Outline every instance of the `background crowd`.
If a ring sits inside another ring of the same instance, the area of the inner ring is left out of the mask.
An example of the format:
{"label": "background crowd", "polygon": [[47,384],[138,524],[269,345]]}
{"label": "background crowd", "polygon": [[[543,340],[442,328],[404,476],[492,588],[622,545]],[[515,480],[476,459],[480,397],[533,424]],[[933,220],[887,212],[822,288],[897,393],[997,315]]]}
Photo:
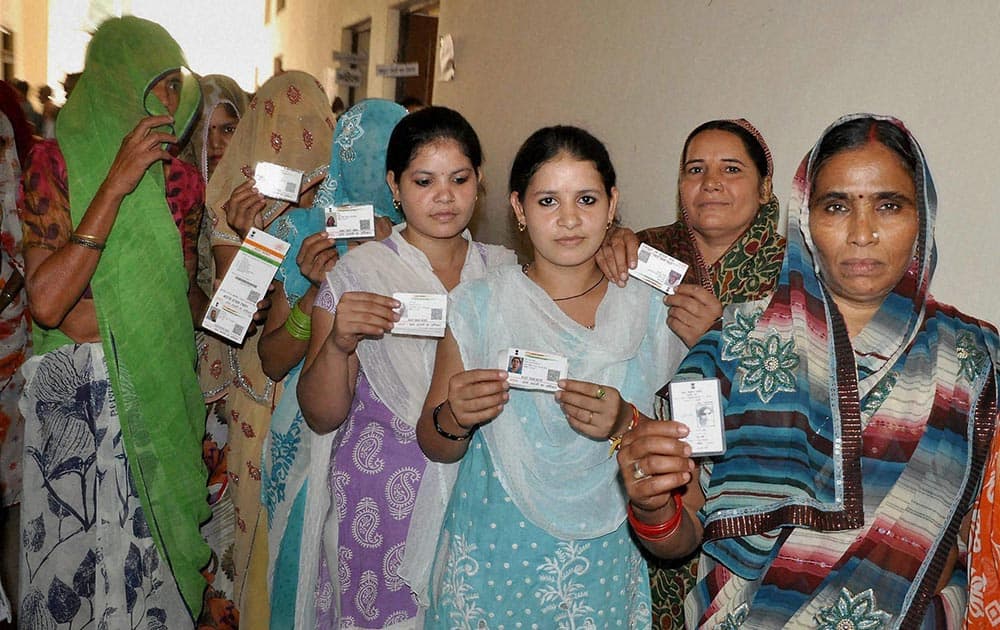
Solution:
{"label": "background crowd", "polygon": [[[990,605],[1000,597],[1000,524],[993,504],[997,470],[997,329],[933,298],[937,195],[923,149],[901,121],[882,115],[848,114],[824,130],[796,173],[783,237],[771,153],[761,133],[747,120],[711,120],[690,131],[677,169],[676,223],[633,232],[619,220],[617,174],[605,144],[585,129],[557,124],[526,138],[509,169],[509,213],[492,211],[488,221],[515,221],[529,255],[477,241],[467,228],[478,209],[484,153],[475,130],[458,111],[371,99],[343,111],[306,72],[283,71],[249,95],[227,76],[193,76],[175,40],[158,24],[126,16],[106,21],[93,35],[83,72],[65,82],[72,95],[60,111],[41,87],[42,113],[30,109],[22,87],[0,82],[0,499],[0,616],[28,627],[184,628],[853,627],[987,628],[1000,621]],[[291,243],[241,345],[198,327],[248,233],[256,227]],[[668,382],[717,380],[726,451],[706,458],[692,455],[690,419],[671,417]],[[448,294],[447,329],[442,339],[395,334],[402,293]],[[511,387],[505,352],[512,347],[568,358],[556,392]],[[686,263],[684,282],[667,296],[632,278],[643,243]],[[324,226],[330,208],[371,203],[377,236],[363,242],[332,238]],[[259,162],[271,162],[303,173],[296,202],[264,197],[252,177]]]}

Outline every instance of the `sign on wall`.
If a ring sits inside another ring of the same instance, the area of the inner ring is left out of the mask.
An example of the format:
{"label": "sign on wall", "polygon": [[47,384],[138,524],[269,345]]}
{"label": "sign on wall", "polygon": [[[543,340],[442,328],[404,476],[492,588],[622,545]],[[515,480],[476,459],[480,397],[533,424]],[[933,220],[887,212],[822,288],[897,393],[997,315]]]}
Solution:
{"label": "sign on wall", "polygon": [[419,62],[411,62],[409,63],[380,64],[376,66],[376,72],[378,76],[389,78],[398,78],[419,76]]}

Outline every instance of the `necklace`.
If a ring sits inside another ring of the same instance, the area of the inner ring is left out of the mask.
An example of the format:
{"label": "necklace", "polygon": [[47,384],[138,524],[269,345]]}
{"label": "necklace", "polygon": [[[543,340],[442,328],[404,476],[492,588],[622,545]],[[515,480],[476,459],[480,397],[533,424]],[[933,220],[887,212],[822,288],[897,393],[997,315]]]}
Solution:
{"label": "necklace", "polygon": [[[570,300],[585,296],[602,284],[606,279],[602,274],[593,286],[578,294],[571,296],[560,298],[550,298],[555,302],[567,301]],[[525,263],[522,267],[522,272],[526,277],[528,274],[528,270],[531,264],[532,263]]]}

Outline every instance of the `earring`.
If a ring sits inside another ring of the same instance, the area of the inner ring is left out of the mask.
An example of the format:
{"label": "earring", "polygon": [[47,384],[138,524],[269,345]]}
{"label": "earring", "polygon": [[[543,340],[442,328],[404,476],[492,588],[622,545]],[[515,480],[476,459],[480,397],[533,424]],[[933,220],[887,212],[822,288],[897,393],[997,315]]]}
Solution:
{"label": "earring", "polygon": [[523,233],[526,229],[526,224],[519,221],[517,225],[518,225],[518,231]]}
{"label": "earring", "polygon": [[613,223],[613,219],[609,219],[606,226],[606,231],[610,229],[612,227]]}
{"label": "earring", "polygon": [[392,203],[394,207],[397,211],[402,212],[402,206],[401,201],[397,199],[393,199]]}

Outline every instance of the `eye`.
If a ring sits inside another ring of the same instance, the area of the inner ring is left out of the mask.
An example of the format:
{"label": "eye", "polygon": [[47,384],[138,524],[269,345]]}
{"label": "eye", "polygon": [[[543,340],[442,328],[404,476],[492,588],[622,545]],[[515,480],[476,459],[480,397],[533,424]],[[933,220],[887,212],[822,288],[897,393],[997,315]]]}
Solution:
{"label": "eye", "polygon": [[597,202],[597,198],[591,195],[584,195],[580,197],[579,202],[582,205],[589,206],[594,204]]}
{"label": "eye", "polygon": [[558,201],[553,197],[549,196],[547,197],[543,197],[538,200],[538,205],[545,207],[550,207],[556,205]]}
{"label": "eye", "polygon": [[453,182],[459,185],[465,184],[468,180],[469,182],[469,178],[470,177],[462,175],[464,176],[457,176],[453,178]]}
{"label": "eye", "polygon": [[692,166],[687,169],[686,173],[688,174],[695,175],[702,173],[704,171],[703,167],[699,166]]}
{"label": "eye", "polygon": [[836,214],[846,213],[849,209],[843,204],[838,202],[834,202],[827,205],[823,208],[824,211],[829,213]]}
{"label": "eye", "polygon": [[223,127],[223,133],[227,135],[231,135],[235,133],[236,129],[236,125],[230,124]]}
{"label": "eye", "polygon": [[178,93],[181,91],[182,85],[182,81],[179,79],[173,79],[168,82],[168,90]]}
{"label": "eye", "polygon": [[415,184],[420,187],[427,187],[431,185],[432,181],[430,178],[420,178],[413,180]]}
{"label": "eye", "polygon": [[725,172],[731,174],[737,174],[743,171],[742,170],[741,168],[735,165],[729,165],[725,168]]}
{"label": "eye", "polygon": [[881,212],[894,213],[902,210],[902,206],[898,203],[890,201],[886,201],[878,206],[878,210]]}

